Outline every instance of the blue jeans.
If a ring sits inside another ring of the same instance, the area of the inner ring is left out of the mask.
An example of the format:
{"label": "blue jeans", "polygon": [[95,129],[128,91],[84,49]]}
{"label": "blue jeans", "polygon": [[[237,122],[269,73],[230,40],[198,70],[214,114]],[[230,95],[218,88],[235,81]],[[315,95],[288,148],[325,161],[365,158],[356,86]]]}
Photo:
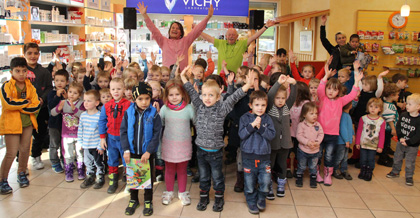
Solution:
{"label": "blue jeans", "polygon": [[306,153],[299,148],[298,147],[297,153],[298,167],[297,174],[303,174],[306,169],[307,165],[308,166],[310,174],[312,175],[316,175],[317,171],[318,155],[318,153],[311,154],[307,153]]}
{"label": "blue jeans", "polygon": [[376,150],[372,150],[366,149],[361,148],[360,151],[360,165],[363,166],[365,165],[368,166],[373,170],[375,167],[375,160]]}
{"label": "blue jeans", "polygon": [[[319,165],[321,164],[322,156],[324,155],[324,166],[327,167],[332,167],[334,166],[333,159],[334,150],[338,140],[338,135],[331,135],[325,134],[322,143],[320,144],[319,161]],[[325,153],[324,154],[324,149],[325,149]]]}
{"label": "blue jeans", "polygon": [[[336,150],[334,160],[334,170],[336,170],[340,169],[341,172],[347,171],[348,167],[347,163],[348,153],[348,149],[345,144],[338,144],[336,148]],[[340,166],[341,164],[341,168]]]}
{"label": "blue jeans", "polygon": [[199,186],[202,191],[209,191],[211,187],[211,179],[213,179],[213,187],[215,191],[219,191],[224,192],[225,188],[224,177],[222,169],[223,148],[216,152],[209,152],[205,151],[198,147],[197,152],[198,166],[200,174],[200,184]]}
{"label": "blue jeans", "polygon": [[120,136],[114,136],[110,134],[108,134],[107,144],[108,160],[108,165],[112,167],[118,167],[119,165],[119,158],[121,155],[122,162],[125,168],[126,164],[125,161],[123,157],[124,152],[123,151],[120,140]]}
{"label": "blue jeans", "polygon": [[[244,192],[246,199],[248,205],[256,205],[258,201],[265,200],[266,197],[269,191],[269,186],[271,182],[271,169],[269,160],[261,160],[247,159],[243,158],[244,176]],[[258,191],[256,186],[258,183]]]}

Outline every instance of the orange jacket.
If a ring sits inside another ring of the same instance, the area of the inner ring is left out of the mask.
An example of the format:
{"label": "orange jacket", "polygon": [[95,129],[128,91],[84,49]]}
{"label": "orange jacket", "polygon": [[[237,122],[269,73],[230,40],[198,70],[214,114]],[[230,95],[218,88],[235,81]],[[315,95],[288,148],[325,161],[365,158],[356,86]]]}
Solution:
{"label": "orange jacket", "polygon": [[22,130],[21,113],[29,114],[34,128],[37,129],[38,127],[36,118],[35,113],[38,112],[41,106],[35,88],[32,84],[29,79],[25,79],[26,91],[26,99],[22,99],[16,95],[18,94],[16,87],[16,81],[12,77],[10,80],[5,82],[1,88],[1,97],[2,113],[0,119],[0,135],[9,134],[22,134]]}

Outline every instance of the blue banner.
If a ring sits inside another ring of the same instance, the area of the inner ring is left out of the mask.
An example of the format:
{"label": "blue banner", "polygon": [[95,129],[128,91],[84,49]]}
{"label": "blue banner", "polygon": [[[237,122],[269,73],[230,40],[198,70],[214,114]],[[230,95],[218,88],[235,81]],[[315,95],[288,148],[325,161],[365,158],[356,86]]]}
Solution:
{"label": "blue banner", "polygon": [[248,17],[249,4],[249,0],[126,0],[126,7],[133,7],[137,8],[137,4],[143,1],[146,7],[148,5],[147,13],[168,14],[200,15],[207,15],[210,4],[213,4],[214,10],[214,15],[235,16],[239,16]]}

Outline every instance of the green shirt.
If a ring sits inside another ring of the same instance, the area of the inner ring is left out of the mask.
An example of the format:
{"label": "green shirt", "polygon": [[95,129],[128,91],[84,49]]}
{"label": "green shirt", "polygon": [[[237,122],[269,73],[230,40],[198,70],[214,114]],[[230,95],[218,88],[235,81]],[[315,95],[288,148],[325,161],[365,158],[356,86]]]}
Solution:
{"label": "green shirt", "polygon": [[218,73],[219,75],[222,68],[222,63],[224,59],[227,63],[227,69],[236,72],[238,68],[242,65],[243,56],[242,55],[247,49],[248,45],[247,44],[247,39],[243,40],[236,41],[233,45],[228,44],[227,40],[214,39],[214,45],[218,50]]}
{"label": "green shirt", "polygon": [[[20,113],[21,115],[22,127],[24,128],[32,125],[32,120],[31,122],[30,115],[28,114]],[[26,86],[22,89],[19,88],[16,83],[16,85],[17,93],[19,98],[26,99]]]}

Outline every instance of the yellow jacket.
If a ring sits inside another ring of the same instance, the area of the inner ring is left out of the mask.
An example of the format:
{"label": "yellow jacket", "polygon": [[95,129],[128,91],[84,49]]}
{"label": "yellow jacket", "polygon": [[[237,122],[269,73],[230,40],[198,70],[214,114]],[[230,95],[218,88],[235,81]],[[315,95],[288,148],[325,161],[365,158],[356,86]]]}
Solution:
{"label": "yellow jacket", "polygon": [[22,130],[21,113],[29,114],[34,128],[37,129],[38,127],[36,118],[35,113],[38,112],[41,106],[35,88],[32,84],[29,79],[25,79],[26,91],[26,99],[22,99],[16,95],[18,95],[18,93],[15,85],[17,81],[12,78],[10,80],[5,82],[1,88],[1,99],[2,113],[0,119],[0,135],[9,134],[22,134]]}

